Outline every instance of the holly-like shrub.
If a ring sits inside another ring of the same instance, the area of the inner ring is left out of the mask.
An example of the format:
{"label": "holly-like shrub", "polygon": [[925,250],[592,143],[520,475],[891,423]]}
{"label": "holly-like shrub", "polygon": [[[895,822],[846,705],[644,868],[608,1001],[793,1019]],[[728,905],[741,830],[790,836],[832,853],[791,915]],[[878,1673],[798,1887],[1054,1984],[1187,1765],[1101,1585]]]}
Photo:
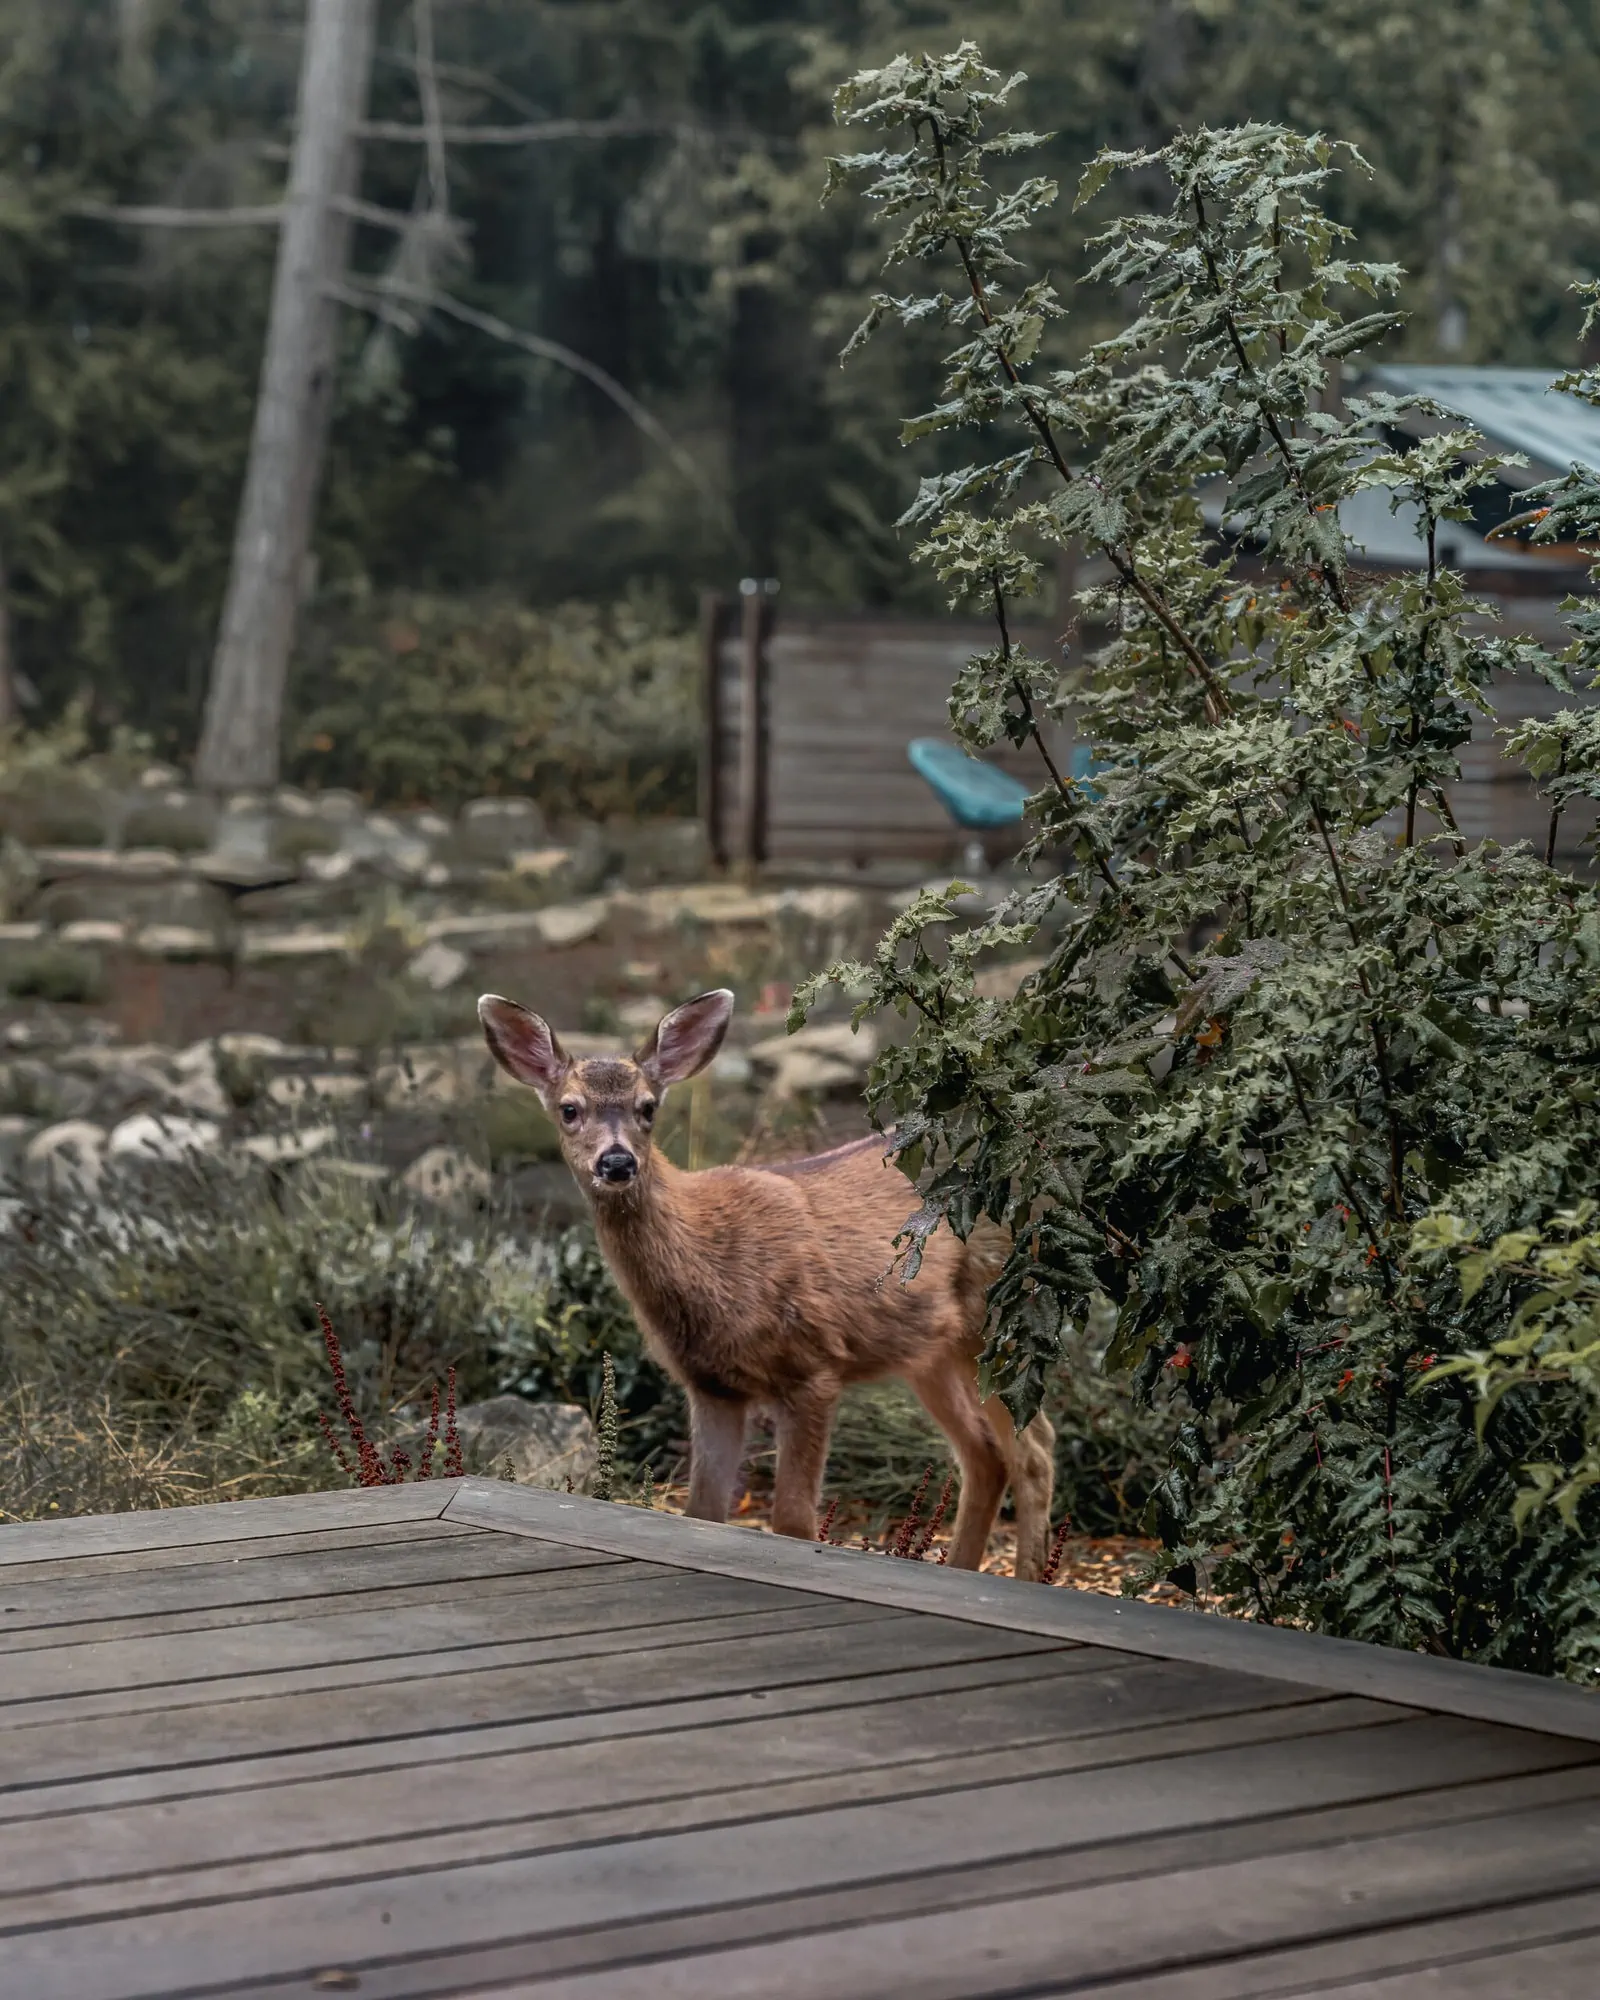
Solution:
{"label": "holly-like shrub", "polygon": [[[1441,555],[1440,526],[1462,518],[1501,460],[1438,405],[1370,393],[1339,407],[1329,370],[1394,329],[1398,270],[1360,261],[1319,202],[1332,173],[1363,171],[1352,151],[1268,125],[1191,133],[1148,155],[1103,154],[1085,173],[1080,203],[1122,170],[1167,194],[1104,231],[1092,280],[1131,302],[1131,323],[1066,368],[1047,360],[1063,307],[1050,283],[1022,272],[1011,246],[1057,190],[1007,172],[1034,137],[991,128],[1013,92],[971,46],[857,75],[838,94],[841,119],[887,129],[887,149],[834,162],[831,185],[857,185],[900,227],[887,261],[928,271],[937,289],[878,299],[852,347],[888,320],[945,327],[954,345],[940,397],[904,436],[972,431],[980,459],[925,479],[906,520],[953,597],[989,607],[997,638],[954,688],[951,722],[975,752],[1006,739],[1040,752],[1032,883],[979,927],[959,930],[950,898],[926,894],[894,925],[871,962],[832,973],[916,1024],[874,1071],[874,1106],[924,1197],[905,1254],[943,1222],[963,1235],[985,1214],[1011,1228],[1014,1247],[993,1296],[986,1376],[1023,1418],[1040,1403],[1070,1325],[1115,1323],[1108,1359],[1142,1386],[1179,1385],[1171,1467],[1152,1504],[1171,1576],[1208,1579],[1241,1612],[1403,1646],[1600,1679],[1595,1495],[1563,1485],[1565,1509],[1514,1509],[1526,1465],[1567,1465],[1586,1437],[1575,1389],[1532,1368],[1479,1431],[1471,1382],[1442,1357],[1510,1335],[1520,1296],[1512,1264],[1464,1305],[1435,1210],[1448,1209],[1461,1236],[1492,1240],[1590,1196],[1600,1175],[1600,914],[1594,889],[1529,849],[1466,840],[1450,806],[1460,751],[1497,675],[1537,673],[1561,688],[1600,665],[1600,613],[1586,612],[1564,659],[1496,631]],[[1112,637],[1091,659],[1034,660],[1010,639],[1013,608],[1065,542],[1097,556],[1103,577],[1082,607]],[[1427,558],[1415,572],[1378,580],[1353,565],[1339,509],[1364,487],[1415,513]],[[1592,710],[1521,729],[1509,749],[1564,797],[1595,790]],[[981,998],[974,978],[987,950],[1038,936],[1048,916],[1060,941],[1012,1000]],[[1085,783],[1064,777],[1042,724],[1069,703],[1098,767]],[[1546,499],[1545,535],[1600,527],[1595,490],[1575,478]]]}

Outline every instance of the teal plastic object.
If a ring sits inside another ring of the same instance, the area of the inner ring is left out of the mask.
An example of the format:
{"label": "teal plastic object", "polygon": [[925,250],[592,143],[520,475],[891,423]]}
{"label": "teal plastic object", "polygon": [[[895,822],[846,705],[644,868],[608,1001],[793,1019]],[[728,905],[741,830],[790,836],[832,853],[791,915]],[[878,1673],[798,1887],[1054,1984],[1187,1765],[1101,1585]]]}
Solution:
{"label": "teal plastic object", "polygon": [[909,762],[928,783],[959,827],[970,829],[991,829],[1015,824],[1022,819],[1030,788],[1003,770],[969,756],[957,746],[941,739],[919,738],[908,743]]}

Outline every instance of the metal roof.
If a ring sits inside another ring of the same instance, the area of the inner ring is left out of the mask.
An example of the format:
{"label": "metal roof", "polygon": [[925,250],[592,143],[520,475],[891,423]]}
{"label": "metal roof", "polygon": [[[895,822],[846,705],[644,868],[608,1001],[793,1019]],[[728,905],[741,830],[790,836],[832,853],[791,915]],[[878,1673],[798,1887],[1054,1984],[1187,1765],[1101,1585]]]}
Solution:
{"label": "metal roof", "polygon": [[1399,394],[1422,394],[1461,415],[1495,445],[1526,454],[1538,475],[1561,475],[1575,463],[1600,473],[1600,409],[1552,386],[1558,377],[1541,369],[1431,365],[1379,365],[1362,370],[1360,384]]}

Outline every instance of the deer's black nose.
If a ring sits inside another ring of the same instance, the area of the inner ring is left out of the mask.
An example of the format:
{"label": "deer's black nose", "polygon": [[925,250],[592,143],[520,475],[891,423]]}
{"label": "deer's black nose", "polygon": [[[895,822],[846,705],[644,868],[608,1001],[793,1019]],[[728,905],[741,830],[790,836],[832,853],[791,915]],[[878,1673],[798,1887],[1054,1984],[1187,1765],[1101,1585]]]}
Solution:
{"label": "deer's black nose", "polygon": [[636,1178],[638,1171],[638,1162],[633,1153],[620,1145],[608,1149],[600,1155],[596,1163],[596,1170],[600,1178],[607,1183],[617,1185],[626,1184]]}

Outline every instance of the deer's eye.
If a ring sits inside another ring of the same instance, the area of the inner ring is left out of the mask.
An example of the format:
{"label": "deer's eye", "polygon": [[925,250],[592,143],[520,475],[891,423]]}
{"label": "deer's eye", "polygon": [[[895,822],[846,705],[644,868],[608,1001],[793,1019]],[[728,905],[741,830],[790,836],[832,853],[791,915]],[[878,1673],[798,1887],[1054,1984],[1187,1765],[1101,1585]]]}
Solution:
{"label": "deer's eye", "polygon": [[567,1127],[575,1126],[579,1121],[581,1114],[581,1108],[576,1103],[564,1102],[560,1106],[560,1114],[563,1122]]}
{"label": "deer's eye", "polygon": [[646,1101],[637,1106],[637,1114],[641,1123],[647,1127],[651,1125],[655,1116],[657,1107],[653,1101]]}

